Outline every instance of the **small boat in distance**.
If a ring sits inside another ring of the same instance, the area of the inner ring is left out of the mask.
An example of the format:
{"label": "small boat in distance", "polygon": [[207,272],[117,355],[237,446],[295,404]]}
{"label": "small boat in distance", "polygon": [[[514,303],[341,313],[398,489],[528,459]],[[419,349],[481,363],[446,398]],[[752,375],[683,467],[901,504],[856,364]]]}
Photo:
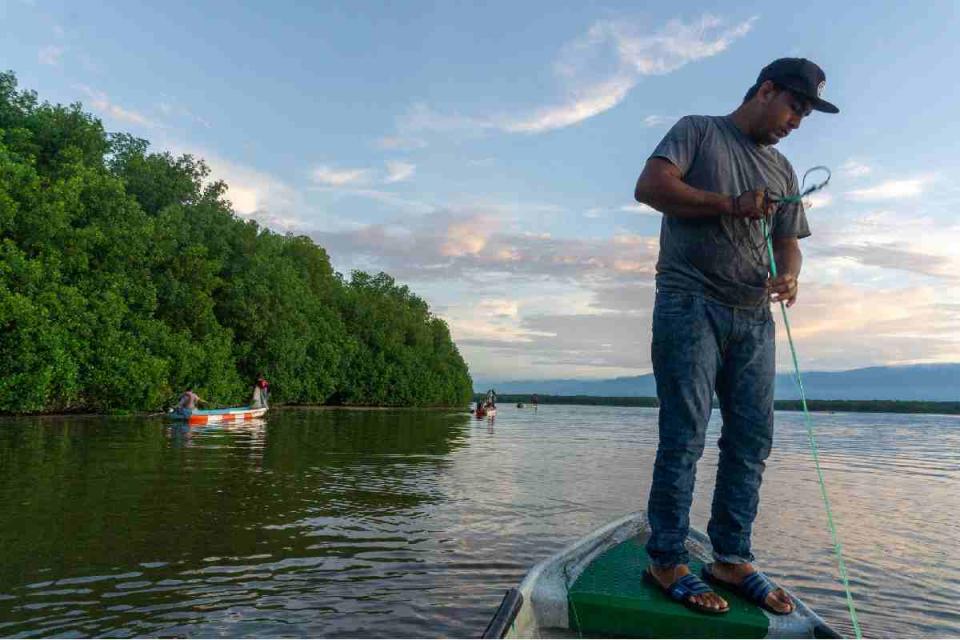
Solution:
{"label": "small boat in distance", "polygon": [[191,425],[222,423],[249,420],[262,417],[267,411],[266,407],[255,408],[251,407],[232,407],[230,408],[201,410],[197,409],[189,410],[173,409],[168,412],[167,417],[171,420],[185,422]]}
{"label": "small boat in distance", "polygon": [[516,406],[518,408],[524,408],[525,406],[525,404],[521,402],[518,402]]}
{"label": "small boat in distance", "polygon": [[477,419],[481,419],[485,417],[495,417],[497,412],[496,406],[483,403],[479,403],[476,408],[474,414]]}
{"label": "small boat in distance", "polygon": [[[730,605],[730,611],[722,615],[699,613],[671,600],[660,590],[642,579],[649,562],[644,548],[649,532],[645,513],[632,514],[601,528],[533,567],[518,587],[508,590],[482,638],[553,638],[576,637],[703,638],[841,638],[836,632],[794,594],[795,610],[790,615],[776,616],[720,586],[715,589]],[[690,569],[697,574],[712,556],[709,538],[701,532],[691,529],[686,545],[691,555]]]}

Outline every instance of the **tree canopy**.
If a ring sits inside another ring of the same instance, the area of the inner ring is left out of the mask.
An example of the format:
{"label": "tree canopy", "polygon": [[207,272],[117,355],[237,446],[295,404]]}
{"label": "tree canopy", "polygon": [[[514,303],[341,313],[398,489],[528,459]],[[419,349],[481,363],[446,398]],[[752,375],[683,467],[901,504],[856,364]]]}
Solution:
{"label": "tree canopy", "polygon": [[431,313],[426,303],[387,274],[352,273],[349,281],[333,270],[327,252],[307,237],[277,234],[236,215],[226,197],[227,185],[213,180],[203,159],[150,151],[148,142],[127,134],[107,134],[101,122],[77,104],[66,106],[41,103],[34,92],[18,90],[14,73],[0,73],[0,413],[25,413],[73,411],[147,411],[165,408],[185,386],[193,386],[201,396],[220,404],[246,403],[254,376],[263,371],[271,382],[272,399],[283,403],[400,406],[452,406],[468,403],[473,383],[444,321]]}

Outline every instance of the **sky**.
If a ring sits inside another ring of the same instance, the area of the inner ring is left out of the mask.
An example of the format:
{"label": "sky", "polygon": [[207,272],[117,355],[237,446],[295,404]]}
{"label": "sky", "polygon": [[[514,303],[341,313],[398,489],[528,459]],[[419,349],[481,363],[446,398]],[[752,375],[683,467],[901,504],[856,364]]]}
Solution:
{"label": "sky", "polygon": [[[840,115],[813,114],[779,146],[800,175],[817,164],[832,168],[831,184],[807,204],[812,236],[801,241],[805,259],[797,305],[789,312],[802,368],[837,371],[864,366],[960,361],[960,159],[960,85],[955,78],[960,56],[960,6],[955,2],[539,2],[179,2],[63,2],[0,0],[0,67],[16,72],[20,86],[53,103],[81,103],[111,130],[129,132],[150,141],[152,150],[203,157],[216,178],[226,180],[235,212],[281,233],[307,234],[328,251],[336,271],[386,271],[426,300],[435,314],[445,319],[475,379],[605,378],[650,373],[650,331],[660,214],[633,201],[633,187],[647,157],[675,120],[686,114],[724,115],[733,111],[764,65],[781,56],[807,57],[822,66],[828,78],[823,96],[840,107]],[[790,370],[789,349],[778,317],[779,370]]]}

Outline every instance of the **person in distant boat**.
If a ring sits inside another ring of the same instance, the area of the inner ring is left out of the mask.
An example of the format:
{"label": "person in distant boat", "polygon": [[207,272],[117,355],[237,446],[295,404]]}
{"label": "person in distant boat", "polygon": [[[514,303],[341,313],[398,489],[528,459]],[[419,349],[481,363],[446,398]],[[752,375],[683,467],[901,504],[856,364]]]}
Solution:
{"label": "person in distant boat", "polygon": [[269,384],[262,372],[259,373],[253,389],[253,394],[251,404],[252,408],[268,408]]}
{"label": "person in distant boat", "polygon": [[188,387],[180,396],[177,409],[182,413],[186,413],[191,412],[197,408],[198,403],[207,401],[202,399],[194,392],[192,387]]}
{"label": "person in distant boat", "polygon": [[[728,116],[687,116],[680,119],[652,152],[636,184],[635,198],[662,213],[653,320],[652,359],[659,401],[659,441],[647,511],[651,533],[646,548],[652,566],[645,576],[678,602],[707,613],[726,613],[729,604],[688,570],[689,555],[685,548],[697,463],[702,454],[714,390],[719,399],[723,421],[718,470],[708,529],[715,561],[703,570],[703,578],[733,589],[775,614],[791,613],[795,606],[786,592],[752,566],[751,530],[758,511],[760,482],[772,444],[774,415],[775,328],[769,304],[775,300],[795,304],[802,258],[798,240],[810,234],[802,202],[776,203],[776,197],[798,194],[798,181],[790,162],[773,147],[800,126],[812,110],[837,114],[838,109],[820,97],[826,81],[824,71],[808,59],[780,58],[764,68],[738,108]],[[770,279],[766,242],[758,220],[770,218],[770,231],[779,277]]]}

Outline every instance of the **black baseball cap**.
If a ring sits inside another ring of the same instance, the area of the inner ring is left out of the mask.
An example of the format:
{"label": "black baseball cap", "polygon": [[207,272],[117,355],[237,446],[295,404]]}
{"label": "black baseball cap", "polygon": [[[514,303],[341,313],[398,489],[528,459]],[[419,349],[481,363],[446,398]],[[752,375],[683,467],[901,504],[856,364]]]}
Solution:
{"label": "black baseball cap", "polygon": [[774,61],[762,69],[755,84],[758,85],[769,80],[802,96],[810,101],[812,109],[827,113],[839,113],[839,109],[834,105],[820,97],[825,86],[825,75],[822,69],[811,61],[804,58],[781,58]]}

